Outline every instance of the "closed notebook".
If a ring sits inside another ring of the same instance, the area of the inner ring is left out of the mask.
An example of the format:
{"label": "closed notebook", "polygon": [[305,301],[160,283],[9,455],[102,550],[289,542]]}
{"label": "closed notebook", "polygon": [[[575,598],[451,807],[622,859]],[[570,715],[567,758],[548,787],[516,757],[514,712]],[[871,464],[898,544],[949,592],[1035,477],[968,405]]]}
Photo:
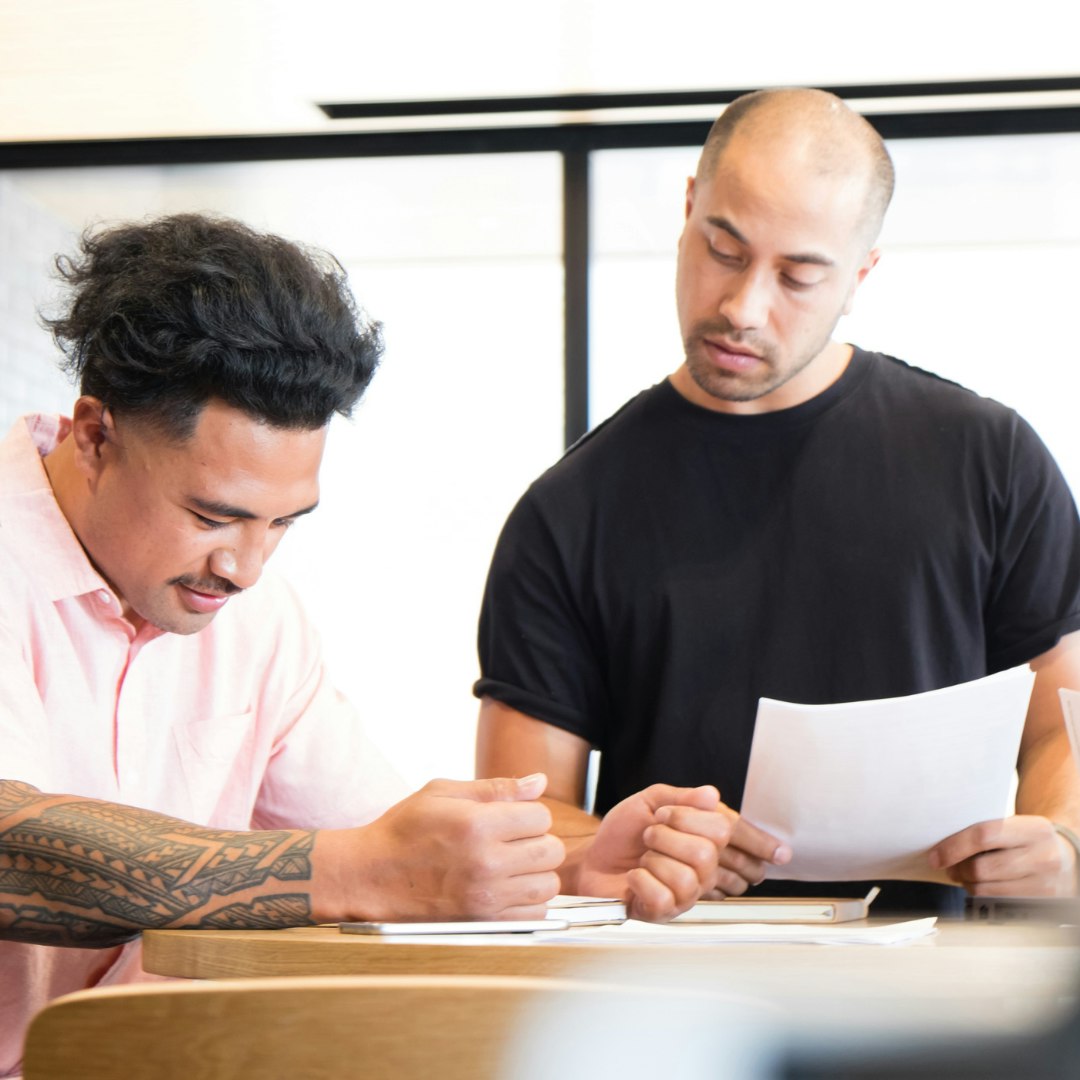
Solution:
{"label": "closed notebook", "polygon": [[614,898],[600,898],[560,894],[548,902],[547,919],[564,920],[572,925],[598,925],[624,922],[627,917],[624,903]]}
{"label": "closed notebook", "polygon": [[879,891],[876,887],[864,898],[812,898],[792,897],[760,898],[732,898],[716,901],[701,901],[671,921],[699,923],[723,922],[796,923],[835,923],[867,918],[869,908]]}

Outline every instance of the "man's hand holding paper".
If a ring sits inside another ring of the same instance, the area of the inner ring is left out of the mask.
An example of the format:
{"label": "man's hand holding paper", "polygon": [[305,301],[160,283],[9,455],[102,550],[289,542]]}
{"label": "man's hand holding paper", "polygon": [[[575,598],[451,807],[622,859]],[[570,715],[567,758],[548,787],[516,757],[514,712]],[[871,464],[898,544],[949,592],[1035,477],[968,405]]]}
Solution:
{"label": "man's hand holding paper", "polygon": [[1076,851],[1047,818],[1033,815],[1017,815],[1001,820],[984,821],[953,834],[931,849],[928,862],[932,869],[945,871],[950,879],[974,895],[991,896],[1045,896],[1068,895],[1076,892],[1077,868]]}
{"label": "man's hand holding paper", "polygon": [[[765,865],[765,877],[808,881],[911,880],[967,883],[972,873],[1009,881],[1014,857],[1030,859],[1030,847],[1047,839],[1038,818],[1004,819],[1034,675],[1028,667],[1020,667],[972,682],[907,697],[829,705],[804,706],[761,699],[742,809],[745,819],[789,845],[793,855],[787,865]],[[1004,852],[984,853],[977,844],[991,839],[1009,844]],[[929,856],[944,844],[947,858]]]}

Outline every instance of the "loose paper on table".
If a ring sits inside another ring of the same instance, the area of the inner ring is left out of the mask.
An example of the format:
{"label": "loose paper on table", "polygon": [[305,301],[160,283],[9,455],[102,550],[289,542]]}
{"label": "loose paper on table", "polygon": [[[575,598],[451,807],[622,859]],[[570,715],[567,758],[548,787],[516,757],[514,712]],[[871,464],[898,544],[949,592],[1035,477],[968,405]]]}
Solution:
{"label": "loose paper on table", "polygon": [[827,944],[846,945],[891,945],[904,944],[932,934],[936,927],[936,916],[875,925],[857,924],[806,925],[746,923],[718,924],[673,924],[659,925],[631,920],[621,924],[592,928],[570,929],[559,934],[541,933],[535,936],[546,941],[564,943],[651,945],[698,945],[738,943]]}
{"label": "loose paper on table", "polygon": [[1009,797],[1034,674],[1025,665],[978,680],[930,692],[905,697],[829,705],[798,705],[764,698],[760,699],[741,814],[748,820],[790,844],[794,854],[788,865],[768,868],[769,878],[815,881],[872,880],[949,880],[943,872],[929,870],[927,851],[944,838],[977,822],[1004,817],[1009,811]]}

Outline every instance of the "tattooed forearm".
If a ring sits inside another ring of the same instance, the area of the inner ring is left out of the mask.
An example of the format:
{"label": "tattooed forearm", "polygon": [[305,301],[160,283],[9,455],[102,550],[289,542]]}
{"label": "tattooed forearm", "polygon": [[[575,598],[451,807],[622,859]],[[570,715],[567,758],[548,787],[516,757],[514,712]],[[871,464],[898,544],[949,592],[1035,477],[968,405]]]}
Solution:
{"label": "tattooed forearm", "polygon": [[[149,811],[74,797],[45,795],[26,785],[0,781],[0,938],[72,945],[112,945],[148,927],[206,925],[281,926],[310,923],[310,897],[301,890],[282,895],[271,883],[310,881],[314,834],[309,831],[234,832],[203,828]],[[269,883],[272,893],[259,891]]]}
{"label": "tattooed forearm", "polygon": [[138,931],[132,930],[125,933],[115,923],[75,916],[65,911],[54,911],[40,904],[0,902],[0,940],[5,940],[57,946],[108,947],[120,944],[138,937]]}
{"label": "tattooed forearm", "polygon": [[274,929],[286,926],[304,925],[312,922],[310,900],[307,894],[286,894],[277,896],[264,896],[253,902],[232,905],[219,909],[199,922],[198,927],[218,929]]}

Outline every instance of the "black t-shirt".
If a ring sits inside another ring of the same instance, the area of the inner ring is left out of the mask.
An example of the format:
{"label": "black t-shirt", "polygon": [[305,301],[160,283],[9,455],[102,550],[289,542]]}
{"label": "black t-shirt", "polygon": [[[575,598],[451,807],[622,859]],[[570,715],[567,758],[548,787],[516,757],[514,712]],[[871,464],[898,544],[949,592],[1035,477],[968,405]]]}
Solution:
{"label": "black t-shirt", "polygon": [[900,696],[960,683],[1028,661],[1080,626],[1080,528],[1073,499],[1053,460],[1031,428],[1012,410],[893,358],[857,350],[841,378],[817,398],[790,409],[755,415],[722,414],[689,403],[666,381],[643,392],[583,439],[531,486],[511,514],[495,549],[478,634],[482,675],[474,691],[579,735],[602,751],[596,808],[600,813],[651,783],[716,784],[728,805],[740,806],[759,696],[810,704]]}

